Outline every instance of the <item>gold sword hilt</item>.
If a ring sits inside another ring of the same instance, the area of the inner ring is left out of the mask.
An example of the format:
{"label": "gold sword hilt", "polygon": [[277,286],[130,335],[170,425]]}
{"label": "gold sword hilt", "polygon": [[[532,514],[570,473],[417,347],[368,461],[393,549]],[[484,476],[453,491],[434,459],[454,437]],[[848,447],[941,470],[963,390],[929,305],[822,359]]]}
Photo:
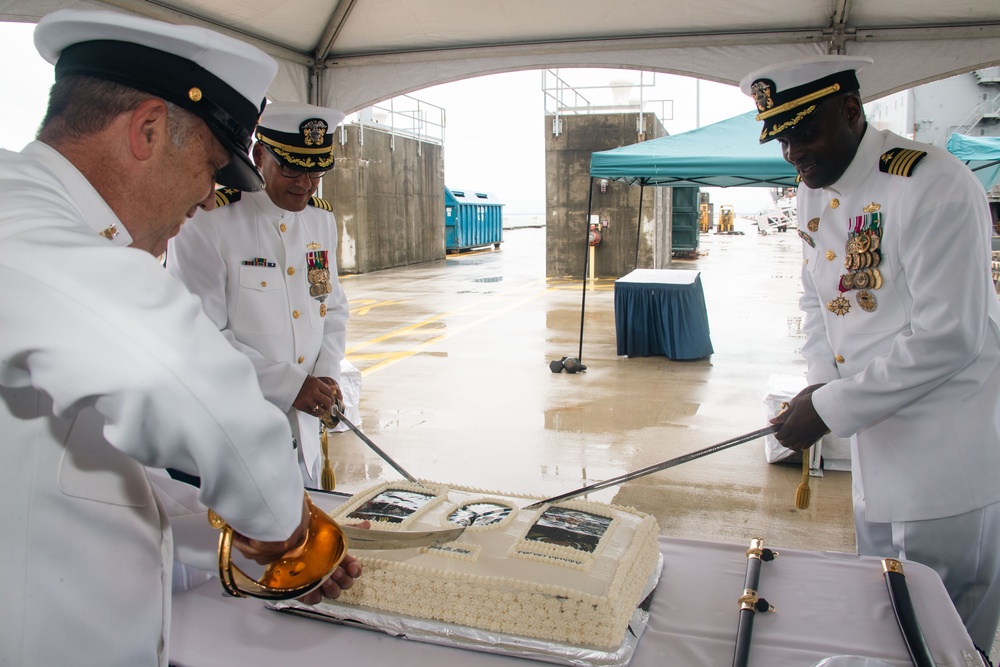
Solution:
{"label": "gold sword hilt", "polygon": [[332,573],[347,553],[347,539],[338,525],[331,517],[314,505],[306,492],[305,499],[310,514],[306,537],[302,544],[295,547],[267,565],[259,578],[253,579],[232,562],[233,528],[213,510],[208,511],[209,524],[220,531],[218,547],[218,570],[223,587],[227,593],[235,597],[251,597],[268,600],[285,600],[298,598],[318,588]]}

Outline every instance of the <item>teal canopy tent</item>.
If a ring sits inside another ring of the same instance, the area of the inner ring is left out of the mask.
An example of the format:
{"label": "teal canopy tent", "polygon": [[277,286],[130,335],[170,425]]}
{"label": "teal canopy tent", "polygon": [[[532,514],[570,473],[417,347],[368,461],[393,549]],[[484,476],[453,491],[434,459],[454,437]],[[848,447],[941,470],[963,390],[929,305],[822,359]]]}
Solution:
{"label": "teal canopy tent", "polygon": [[953,133],[947,143],[947,150],[968,165],[983,185],[987,193],[1000,182],[1000,137],[976,137]]}
{"label": "teal canopy tent", "polygon": [[[695,130],[592,154],[591,159],[587,219],[590,220],[594,183],[600,178],[640,185],[638,218],[642,218],[642,190],[645,186],[716,187],[758,186],[767,187],[796,187],[796,170],[783,159],[778,141],[759,144],[761,123],[755,119],[756,112],[751,111]],[[583,280],[579,350],[577,361],[582,360],[586,284]],[[636,268],[638,263],[640,225],[637,224],[636,253]],[[588,273],[589,253],[584,254],[584,277]],[[589,247],[589,232],[585,248]]]}
{"label": "teal canopy tent", "polygon": [[592,154],[590,172],[592,178],[614,180],[643,185],[705,187],[759,186],[777,187],[796,187],[796,173],[793,167],[783,159],[778,141],[759,144],[761,123],[755,119],[755,112],[751,111],[695,130]]}

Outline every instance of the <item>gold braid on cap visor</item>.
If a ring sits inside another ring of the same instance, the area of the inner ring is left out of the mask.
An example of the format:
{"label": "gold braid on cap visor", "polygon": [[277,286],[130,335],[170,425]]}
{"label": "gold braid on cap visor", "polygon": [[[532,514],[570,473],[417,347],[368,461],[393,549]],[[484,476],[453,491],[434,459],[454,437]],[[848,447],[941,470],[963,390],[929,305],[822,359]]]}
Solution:
{"label": "gold braid on cap visor", "polygon": [[790,110],[807,103],[832,94],[838,92],[841,88],[840,84],[834,84],[827,87],[757,114],[755,119],[760,121]]}
{"label": "gold braid on cap visor", "polygon": [[781,124],[774,127],[769,131],[766,130],[761,133],[760,138],[763,139],[768,136],[772,137],[797,124],[806,116],[811,114],[817,109],[817,105],[811,105],[789,120]]}
{"label": "gold braid on cap visor", "polygon": [[[330,167],[334,161],[332,143],[329,147],[313,148],[307,148],[297,147],[275,141],[264,136],[258,131],[255,137],[273,152],[288,162],[306,169],[325,168]],[[316,161],[311,157],[298,157],[303,154],[317,156]]]}

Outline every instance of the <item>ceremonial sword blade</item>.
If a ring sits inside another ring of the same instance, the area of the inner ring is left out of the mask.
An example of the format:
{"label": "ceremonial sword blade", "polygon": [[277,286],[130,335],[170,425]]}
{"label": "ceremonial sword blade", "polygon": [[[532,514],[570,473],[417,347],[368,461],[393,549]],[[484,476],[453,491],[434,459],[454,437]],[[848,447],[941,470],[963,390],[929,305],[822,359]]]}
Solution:
{"label": "ceremonial sword blade", "polygon": [[626,482],[684,463],[694,460],[737,445],[743,444],[775,432],[779,427],[773,425],[757,430],[694,452],[684,455],[616,477],[533,503],[525,507],[526,510],[535,509],[547,504],[555,503]]}
{"label": "ceremonial sword blade", "polygon": [[358,550],[402,549],[409,548],[430,547],[450,542],[458,538],[465,531],[465,526],[448,529],[424,531],[392,531],[360,528],[355,526],[339,525],[341,530],[348,541],[348,546],[351,552]]}
{"label": "ceremonial sword blade", "polygon": [[380,448],[346,417],[335,403],[332,409],[332,413],[362,440],[363,442],[406,479],[411,482],[421,484],[418,480],[410,474]]}

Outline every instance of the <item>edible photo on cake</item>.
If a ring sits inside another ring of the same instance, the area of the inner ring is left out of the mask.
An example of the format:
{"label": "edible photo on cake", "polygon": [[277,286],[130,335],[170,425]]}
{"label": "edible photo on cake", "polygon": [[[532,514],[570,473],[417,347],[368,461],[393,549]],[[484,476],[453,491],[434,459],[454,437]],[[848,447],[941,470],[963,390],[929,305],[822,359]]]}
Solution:
{"label": "edible photo on cake", "polygon": [[577,510],[560,507],[549,507],[533,525],[525,537],[525,540],[563,546],[590,553],[594,552],[612,521],[610,517],[596,515]]}
{"label": "edible photo on cake", "polygon": [[511,507],[493,503],[481,502],[463,505],[451,513],[448,517],[449,522],[469,527],[476,526],[487,526],[501,522],[513,511]]}
{"label": "edible photo on cake", "polygon": [[392,523],[400,523],[429,502],[435,499],[434,495],[423,493],[394,489],[389,489],[373,497],[347,516],[352,519],[376,521],[382,521]]}

